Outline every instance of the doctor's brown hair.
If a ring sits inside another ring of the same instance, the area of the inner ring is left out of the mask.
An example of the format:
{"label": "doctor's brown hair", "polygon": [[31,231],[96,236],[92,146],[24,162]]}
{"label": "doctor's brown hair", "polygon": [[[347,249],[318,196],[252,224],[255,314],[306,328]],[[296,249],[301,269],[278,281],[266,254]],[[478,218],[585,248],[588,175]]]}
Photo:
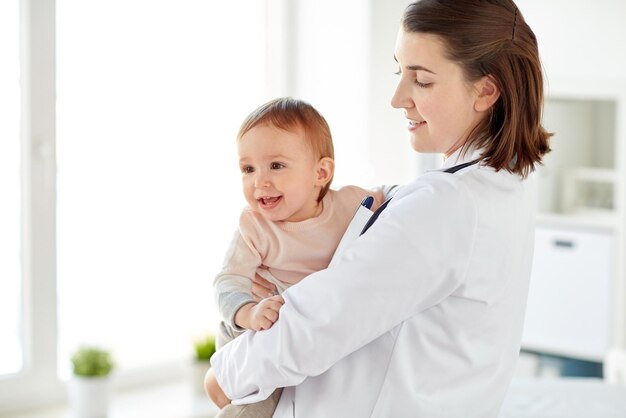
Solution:
{"label": "doctor's brown hair", "polygon": [[410,4],[406,9],[401,22],[406,33],[426,33],[438,36],[444,43],[448,58],[461,66],[467,81],[474,82],[485,76],[491,76],[500,91],[500,96],[491,109],[491,114],[476,127],[465,146],[482,149],[481,162],[498,170],[503,169],[526,177],[550,150],[549,139],[551,135],[541,125],[543,106],[543,78],[536,37],[513,1],[509,0],[422,0]]}
{"label": "doctor's brown hair", "polygon": [[[272,100],[262,105],[249,114],[243,122],[237,135],[237,141],[250,130],[258,125],[270,125],[286,131],[293,132],[299,128],[303,129],[306,141],[317,160],[327,157],[334,160],[334,150],[330,128],[323,116],[312,106],[307,102],[289,97],[285,97]],[[321,201],[330,187],[333,177],[332,174],[329,180],[320,191],[317,201]]]}

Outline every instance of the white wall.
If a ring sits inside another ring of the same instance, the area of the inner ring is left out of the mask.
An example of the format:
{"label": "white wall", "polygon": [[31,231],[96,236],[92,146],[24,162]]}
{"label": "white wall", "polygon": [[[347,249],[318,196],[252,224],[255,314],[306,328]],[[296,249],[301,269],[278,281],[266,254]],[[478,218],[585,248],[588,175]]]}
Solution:
{"label": "white wall", "polygon": [[397,73],[398,67],[394,59],[395,43],[401,16],[406,6],[409,2],[405,0],[395,0],[381,1],[371,0],[370,5],[372,11],[370,24],[371,38],[371,47],[369,59],[371,92],[369,101],[368,116],[370,148],[370,158],[374,161],[376,182],[382,184],[395,184],[408,182],[418,174],[417,155],[410,146],[406,120],[403,111],[391,107],[390,102],[395,90],[398,79]]}
{"label": "white wall", "polygon": [[369,182],[369,178],[364,179],[362,174],[369,171],[367,165],[363,163],[367,158],[367,128],[359,118],[366,113],[369,90],[369,67],[367,61],[369,41],[368,33],[369,9],[362,6],[362,0],[347,0],[340,2],[329,0],[322,0],[314,2],[299,0],[292,4],[294,11],[291,32],[294,39],[291,62],[294,70],[291,94],[308,101],[322,113],[329,123],[334,140],[337,167],[333,186]]}
{"label": "white wall", "polygon": [[399,20],[407,0],[376,1],[350,0],[339,2],[331,0],[310,1],[298,0],[292,4],[292,63],[294,70],[288,93],[311,102],[328,120],[334,139],[337,166],[334,185],[357,184],[365,186],[384,184],[402,183],[413,176],[415,158],[408,145],[405,123],[401,111],[392,109],[389,103],[395,87],[396,80],[393,53]]}
{"label": "white wall", "polygon": [[518,4],[527,21],[537,36],[541,55],[545,69],[548,83],[552,80],[583,81],[592,83],[599,80],[626,81],[626,3],[621,0],[596,0],[592,2],[565,0],[519,0]]}

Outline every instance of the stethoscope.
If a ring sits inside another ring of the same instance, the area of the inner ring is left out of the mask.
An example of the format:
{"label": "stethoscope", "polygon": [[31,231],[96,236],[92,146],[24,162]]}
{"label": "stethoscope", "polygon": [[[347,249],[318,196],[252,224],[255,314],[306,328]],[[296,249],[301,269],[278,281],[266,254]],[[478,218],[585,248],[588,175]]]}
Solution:
{"label": "stethoscope", "polygon": [[[376,221],[381,213],[385,210],[389,203],[393,199],[393,192],[394,194],[398,186],[393,186],[390,192],[392,196],[385,200],[381,205],[371,216],[364,226],[362,230],[359,235],[363,235]],[[443,172],[453,174],[462,169],[470,166],[476,164],[479,160],[474,160],[469,162],[468,162],[451,167],[447,169],[443,170]],[[372,196],[368,196],[362,201],[361,205],[369,209],[372,205],[374,201]]]}

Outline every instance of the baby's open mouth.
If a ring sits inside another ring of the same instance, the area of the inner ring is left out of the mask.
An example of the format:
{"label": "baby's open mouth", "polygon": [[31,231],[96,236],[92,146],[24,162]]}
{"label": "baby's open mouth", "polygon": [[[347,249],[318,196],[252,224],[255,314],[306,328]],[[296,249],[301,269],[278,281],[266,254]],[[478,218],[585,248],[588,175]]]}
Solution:
{"label": "baby's open mouth", "polygon": [[262,197],[258,199],[257,199],[261,206],[261,207],[268,208],[275,207],[282,198],[282,196],[276,196],[274,197]]}

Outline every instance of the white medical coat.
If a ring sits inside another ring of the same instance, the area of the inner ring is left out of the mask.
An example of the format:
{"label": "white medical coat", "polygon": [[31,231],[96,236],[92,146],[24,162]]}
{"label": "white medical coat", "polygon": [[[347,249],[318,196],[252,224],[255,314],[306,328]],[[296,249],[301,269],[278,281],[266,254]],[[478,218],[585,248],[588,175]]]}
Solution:
{"label": "white medical coat", "polygon": [[[512,376],[520,345],[533,250],[535,201],[532,181],[510,173],[476,164],[452,174],[441,171],[429,172],[399,189],[391,202],[372,227],[343,252],[338,262],[329,268],[309,276],[283,294],[285,301],[278,320],[270,330],[245,333],[213,356],[212,365],[219,383],[233,403],[251,403],[265,398],[279,387],[286,387],[274,417],[322,418],[333,417],[416,417],[435,418],[470,417],[483,418],[496,417]],[[446,160],[444,169],[478,157],[475,153],[462,159],[457,153]]]}

